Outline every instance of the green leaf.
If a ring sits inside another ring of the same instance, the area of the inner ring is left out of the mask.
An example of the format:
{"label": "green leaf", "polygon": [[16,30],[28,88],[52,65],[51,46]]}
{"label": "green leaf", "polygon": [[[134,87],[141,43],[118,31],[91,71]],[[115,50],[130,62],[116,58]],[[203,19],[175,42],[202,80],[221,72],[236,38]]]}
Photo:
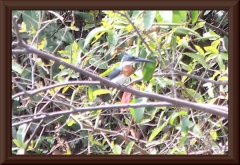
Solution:
{"label": "green leaf", "polygon": [[178,147],[181,148],[184,144],[188,137],[189,136],[185,136],[181,137],[181,138],[179,142]]}
{"label": "green leaf", "polygon": [[70,127],[77,122],[74,121],[76,120],[74,120],[71,118],[70,117],[67,121],[67,125]]}
{"label": "green leaf", "polygon": [[217,132],[213,130],[212,130],[208,133],[212,136],[213,140],[215,140],[216,142],[218,135],[217,137]]}
{"label": "green leaf", "polygon": [[115,68],[119,66],[120,62],[118,62],[114,64],[104,72],[99,75],[101,77],[103,77],[109,75]]}
{"label": "green leaf", "polygon": [[195,90],[186,88],[187,89],[185,89],[190,96],[197,102],[200,103],[204,103],[204,100],[200,93],[196,93],[196,91]]}
{"label": "green leaf", "polygon": [[122,149],[121,146],[117,145],[114,144],[114,141],[111,142],[111,147],[114,154],[116,154],[120,155],[122,153]]}
{"label": "green leaf", "polygon": [[152,141],[162,130],[162,129],[166,127],[169,122],[169,118],[170,119],[169,117],[162,125],[155,128],[152,132],[149,138],[148,142]]}
{"label": "green leaf", "polygon": [[175,112],[174,112],[170,119],[169,123],[172,125],[174,124],[175,119],[179,116],[187,115],[188,113],[186,111],[182,110],[183,111]]}
{"label": "green leaf", "polygon": [[97,89],[99,90],[95,90],[93,93],[94,96],[105,94],[111,93],[110,92],[110,91],[106,89]]}
{"label": "green leaf", "polygon": [[184,136],[188,135],[189,123],[189,117],[188,116],[184,116],[180,122],[181,132],[182,130],[182,135]]}
{"label": "green leaf", "polygon": [[154,21],[155,17],[156,11],[145,11],[144,16],[143,14],[144,24],[145,30],[149,30],[151,27]]}
{"label": "green leaf", "polygon": [[209,30],[209,32],[203,34],[203,37],[198,38],[196,39],[207,40],[209,39],[210,40],[215,40],[220,38],[221,37],[214,32],[215,31]]}
{"label": "green leaf", "polygon": [[100,57],[96,56],[97,57],[92,57],[89,61],[89,63],[97,68],[102,69],[107,69],[108,67],[108,63],[107,65],[106,61],[101,60]]}
{"label": "green leaf", "polygon": [[198,126],[198,124],[194,126],[193,129],[193,133],[200,137],[200,139],[203,135],[202,129],[201,131],[199,124]]}
{"label": "green leaf", "polygon": [[[141,107],[137,108],[130,108],[130,112],[136,122],[137,121],[139,124],[142,119],[144,114],[145,108],[146,107]],[[147,99],[145,98],[136,98],[138,99],[134,99],[133,98],[132,103],[143,103],[147,102]]]}
{"label": "green leaf", "polygon": [[168,121],[164,123],[164,124],[160,126],[155,128],[152,132],[149,138],[148,142],[152,141],[162,130],[165,126],[166,127],[167,124],[169,120],[166,120]]}
{"label": "green leaf", "polygon": [[203,20],[202,22],[198,22],[192,29],[192,30],[196,30],[203,27],[205,24],[205,22]]}
{"label": "green leaf", "polygon": [[200,63],[204,68],[209,68],[209,65],[206,63],[204,58],[201,54],[197,53],[182,53],[194,59]]}
{"label": "green leaf", "polygon": [[133,21],[138,18],[138,17],[142,12],[143,14],[143,10],[134,10],[132,14],[131,19]]}
{"label": "green leaf", "polygon": [[197,50],[199,53],[199,54],[204,55],[204,51],[203,50],[200,46],[196,45],[194,45]]}
{"label": "green leaf", "polygon": [[172,16],[173,12],[170,10],[163,10],[159,11],[159,13],[161,17],[162,19],[163,17],[163,22],[173,23],[172,22]]}
{"label": "green leaf", "polygon": [[180,12],[182,23],[184,21],[185,22],[187,18],[187,11],[185,10],[179,10],[179,14]]}
{"label": "green leaf", "polygon": [[220,51],[216,48],[212,46],[208,46],[204,47],[205,50],[210,53],[214,54],[218,54],[219,52]]}
{"label": "green leaf", "polygon": [[24,140],[26,133],[25,135],[26,131],[25,133],[27,126],[27,124],[23,124],[18,127],[17,136],[17,142],[18,140],[19,147],[24,148],[25,146]]}
{"label": "green leaf", "polygon": [[22,74],[23,70],[23,67],[16,62],[14,61],[12,61],[12,70],[20,74]]}
{"label": "green leaf", "polygon": [[93,101],[95,98],[94,99],[93,89],[90,87],[88,87],[88,95],[89,101]]}
{"label": "green leaf", "polygon": [[85,47],[90,43],[92,39],[98,35],[100,33],[104,34],[104,33],[108,32],[106,33],[111,33],[111,30],[107,28],[98,27],[98,28],[93,29],[87,36],[84,43],[84,47]]}
{"label": "green leaf", "polygon": [[191,18],[192,24],[195,24],[198,19],[199,11],[197,10],[193,10],[189,11],[191,12]]}
{"label": "green leaf", "polygon": [[173,10],[173,14],[172,17],[173,15],[172,22],[173,23],[181,23],[182,22],[181,15],[179,10]]}
{"label": "green leaf", "polygon": [[156,12],[156,19],[158,23],[162,23],[163,21],[163,19],[159,13],[160,12]]}
{"label": "green leaf", "polygon": [[107,38],[108,46],[111,47],[112,47],[116,45],[118,40],[118,36],[117,35],[113,30],[110,34],[109,32]]}
{"label": "green leaf", "polygon": [[145,64],[142,71],[143,77],[143,81],[149,81],[152,77],[156,68],[156,57],[152,57],[148,59],[155,61],[153,62],[145,63]]}
{"label": "green leaf", "polygon": [[132,140],[130,143],[128,143],[127,147],[126,145],[125,154],[129,155],[130,153],[131,155],[131,153],[134,143]]}
{"label": "green leaf", "polygon": [[174,33],[174,34],[179,35],[194,35],[198,37],[200,37],[200,35],[196,32],[193,30],[186,27],[180,26],[179,26],[175,28]]}
{"label": "green leaf", "polygon": [[224,71],[225,70],[225,66],[223,62],[222,56],[220,55],[218,55],[216,59],[217,62],[221,71]]}
{"label": "green leaf", "polygon": [[71,43],[75,40],[74,39],[72,33],[69,32],[70,29],[68,28],[63,28],[59,30],[54,36],[58,38],[56,39],[63,40],[64,42]]}
{"label": "green leaf", "polygon": [[218,54],[220,55],[222,59],[227,60],[228,60],[228,53],[220,53],[222,54]]}
{"label": "green leaf", "polygon": [[80,16],[81,18],[85,20],[89,23],[93,23],[94,21],[93,20],[93,16],[90,14],[86,12],[73,11],[76,12],[74,13]]}

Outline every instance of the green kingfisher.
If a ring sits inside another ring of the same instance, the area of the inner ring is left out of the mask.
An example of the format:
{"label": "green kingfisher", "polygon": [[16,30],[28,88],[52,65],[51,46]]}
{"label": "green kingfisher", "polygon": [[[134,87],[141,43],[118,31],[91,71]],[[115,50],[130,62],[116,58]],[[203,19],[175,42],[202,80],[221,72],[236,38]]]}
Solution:
{"label": "green kingfisher", "polygon": [[119,67],[117,67],[109,74],[108,79],[116,83],[123,84],[127,78],[131,76],[131,75],[134,71],[133,63],[146,62],[154,62],[154,61],[141,58],[134,56],[131,55],[127,53],[123,53],[123,57],[122,59]]}

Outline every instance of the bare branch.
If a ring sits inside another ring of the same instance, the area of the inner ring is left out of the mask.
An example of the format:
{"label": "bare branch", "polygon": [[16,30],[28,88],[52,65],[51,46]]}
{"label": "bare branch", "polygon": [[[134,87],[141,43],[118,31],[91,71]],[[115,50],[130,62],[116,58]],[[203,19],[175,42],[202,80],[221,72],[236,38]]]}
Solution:
{"label": "bare branch", "polygon": [[[14,123],[12,125],[13,127],[16,126],[26,123],[32,122],[40,119],[44,119],[52,117],[54,117],[62,115],[68,115],[72,113],[81,112],[92,111],[102,109],[113,109],[128,108],[133,107],[131,108],[148,107],[161,107],[170,106],[174,106],[173,104],[165,102],[147,102],[149,103],[144,103],[138,104],[140,103],[128,104],[124,104],[110,105],[106,105],[91,107],[81,108],[77,108],[71,105],[68,106],[70,106],[74,109],[73,111],[71,110],[62,111],[49,113],[43,113],[35,115],[29,115],[26,117],[31,117],[31,119],[28,119],[20,122]],[[223,109],[223,107],[218,110],[216,110],[216,106],[209,105],[205,105],[206,109],[211,109],[215,109],[215,110],[213,113],[220,116],[227,117],[228,113],[229,112],[225,109]]]}
{"label": "bare branch", "polygon": [[20,96],[25,94],[28,95],[32,96],[43,91],[51,89],[56,87],[70,85],[74,85],[72,84],[77,85],[98,85],[101,83],[98,81],[70,81],[68,82],[60,83],[52,85],[47,86],[39,89],[31,90],[18,93],[12,96],[12,100],[13,99]]}

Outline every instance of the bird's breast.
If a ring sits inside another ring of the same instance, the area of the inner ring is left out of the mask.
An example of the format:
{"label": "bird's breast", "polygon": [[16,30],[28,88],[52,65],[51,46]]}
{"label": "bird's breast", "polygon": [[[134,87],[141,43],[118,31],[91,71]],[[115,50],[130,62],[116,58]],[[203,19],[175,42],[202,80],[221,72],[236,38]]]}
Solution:
{"label": "bird's breast", "polygon": [[132,65],[127,65],[123,67],[121,72],[124,76],[128,77],[132,76],[131,75],[134,71],[134,69]]}

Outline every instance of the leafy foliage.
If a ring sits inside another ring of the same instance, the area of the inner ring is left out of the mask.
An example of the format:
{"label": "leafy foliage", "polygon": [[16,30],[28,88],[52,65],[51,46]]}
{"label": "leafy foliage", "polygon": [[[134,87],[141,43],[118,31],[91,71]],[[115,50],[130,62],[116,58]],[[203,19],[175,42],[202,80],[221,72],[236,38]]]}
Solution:
{"label": "leafy foliage", "polygon": [[[19,30],[24,41],[33,47],[58,57],[66,62],[103,77],[108,76],[113,69],[118,66],[122,57],[120,52],[126,52],[133,55],[153,60],[153,63],[141,64],[135,64],[135,71],[126,84],[134,84],[133,88],[139,90],[209,105],[219,105],[226,106],[228,101],[228,84],[216,84],[206,81],[228,82],[228,38],[226,30],[228,25],[227,12],[223,11],[188,11],[184,10],[178,11],[97,11],[93,10],[87,11],[29,11],[13,11],[13,15],[18,16]],[[196,109],[187,109],[176,105],[172,106],[128,108],[88,111],[47,118],[40,122],[40,127],[36,123],[20,124],[12,129],[13,145],[12,154],[46,154],[61,155],[84,154],[135,154],[139,153],[158,154],[227,154],[228,142],[228,120],[218,116],[201,112]],[[32,96],[23,95],[13,98],[12,115],[12,124],[29,120],[33,114],[38,114],[52,112],[58,113],[64,110],[73,111],[72,106],[84,108],[89,108],[105,104],[105,105],[122,103],[126,104],[133,103],[142,104],[153,101],[145,97],[137,97],[133,95],[106,88],[102,85],[71,85],[64,85],[41,91]],[[65,67],[32,54],[22,53],[13,55],[12,62],[13,96],[25,91],[39,90],[53,84],[64,83],[74,80],[88,80],[90,79]],[[175,69],[198,77],[192,78],[178,72],[173,73]],[[17,36],[13,32],[12,41],[14,42]],[[215,18],[215,22],[210,22],[211,18]],[[208,24],[213,24],[214,28]]]}

